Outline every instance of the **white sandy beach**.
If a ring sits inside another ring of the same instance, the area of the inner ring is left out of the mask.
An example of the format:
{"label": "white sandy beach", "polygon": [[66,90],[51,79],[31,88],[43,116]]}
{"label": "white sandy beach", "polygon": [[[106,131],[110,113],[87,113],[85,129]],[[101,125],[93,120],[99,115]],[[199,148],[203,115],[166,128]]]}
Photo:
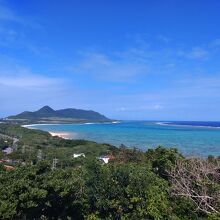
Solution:
{"label": "white sandy beach", "polygon": [[27,125],[20,125],[23,127],[29,128],[41,125],[61,125],[59,124],[29,124]]}
{"label": "white sandy beach", "polygon": [[57,136],[65,139],[69,139],[70,137],[70,133],[64,132],[48,132],[53,136]]}
{"label": "white sandy beach", "polygon": [[[80,138],[78,133],[72,132],[53,131],[48,131],[52,136],[56,136],[66,139],[76,139]],[[63,125],[61,124],[51,124],[47,123],[49,124],[33,124],[23,125],[21,126],[26,128],[33,129],[38,129],[40,128],[35,128],[39,126],[56,125]],[[88,123],[90,122],[86,123],[76,124],[77,125],[81,125],[98,124],[116,124],[121,122],[119,121],[112,121],[114,122],[98,123]]]}
{"label": "white sandy beach", "polygon": [[[77,133],[69,132],[52,131],[48,131],[52,136],[56,136],[66,139],[77,139],[77,135],[78,137]],[[27,128],[32,129],[36,129],[35,125],[36,126],[43,125],[61,125],[59,124],[31,124],[29,125],[23,125],[21,126]]]}
{"label": "white sandy beach", "polygon": [[[72,125],[81,125],[96,124],[116,124],[121,122],[119,121],[114,121],[112,122],[101,122],[103,123],[98,122],[94,123],[96,122],[92,123],[94,122],[80,123],[72,123],[68,125],[74,124]],[[23,127],[30,128],[41,125],[63,125],[60,123],[56,124],[50,123],[46,123],[48,124],[34,124],[20,125]]]}

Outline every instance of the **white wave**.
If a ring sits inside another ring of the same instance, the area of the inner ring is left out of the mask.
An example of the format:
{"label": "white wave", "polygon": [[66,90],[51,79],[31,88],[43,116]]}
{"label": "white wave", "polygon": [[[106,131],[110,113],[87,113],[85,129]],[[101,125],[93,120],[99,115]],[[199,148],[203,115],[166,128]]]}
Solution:
{"label": "white wave", "polygon": [[39,126],[44,125],[42,126],[46,125],[44,126],[49,125],[63,125],[61,124],[30,124],[26,125],[22,125],[22,127],[30,127]]}
{"label": "white wave", "polygon": [[112,124],[116,124],[120,123],[120,121],[113,121]]}
{"label": "white wave", "polygon": [[161,125],[171,125],[171,122],[157,122],[154,124]]}
{"label": "white wave", "polygon": [[186,127],[197,128],[201,128],[216,129],[220,129],[220,127],[209,126],[201,125],[189,125],[175,124],[171,122],[158,122],[154,123],[156,124],[164,126],[168,126],[181,127]]}

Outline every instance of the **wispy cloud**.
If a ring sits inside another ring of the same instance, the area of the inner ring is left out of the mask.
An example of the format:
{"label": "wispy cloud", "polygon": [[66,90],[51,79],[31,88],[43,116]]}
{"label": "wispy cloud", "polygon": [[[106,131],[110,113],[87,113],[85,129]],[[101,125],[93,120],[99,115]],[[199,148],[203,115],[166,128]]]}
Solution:
{"label": "wispy cloud", "polygon": [[0,2],[0,21],[9,22],[13,22],[21,24],[25,24],[26,22],[12,10],[8,7],[7,7]]}
{"label": "wispy cloud", "polygon": [[62,83],[65,80],[58,77],[51,77],[47,76],[43,73],[36,73],[32,71],[32,69],[25,66],[20,65],[14,61],[10,61],[4,57],[0,57],[4,59],[5,60],[0,62],[0,86],[1,86],[24,89],[29,88],[33,88],[31,89],[38,88],[46,88],[50,87],[55,86]]}
{"label": "wispy cloud", "polygon": [[0,113],[3,117],[2,112],[7,112],[7,114],[14,114],[27,109],[33,110],[47,104],[56,103],[57,99],[61,98],[66,88],[64,87],[65,79],[61,78],[45,76],[42,72],[41,74],[37,74],[33,72],[28,68],[22,67],[15,67],[11,66],[11,68],[5,67],[8,65],[4,65],[6,66],[0,68],[0,102],[5,104],[1,106],[1,111]]}
{"label": "wispy cloud", "polygon": [[209,52],[208,50],[201,47],[193,47],[191,50],[187,51],[179,51],[179,55],[182,56],[187,57],[185,58],[196,59],[207,59],[209,56]]}
{"label": "wispy cloud", "polygon": [[[139,36],[138,41],[131,43],[129,47],[115,51],[115,50],[105,52],[96,50],[90,50],[90,49],[81,51],[76,55],[77,59],[70,64],[66,64],[65,70],[67,70],[77,77],[79,76],[97,80],[105,82],[116,82],[120,83],[141,82],[141,80],[145,80],[154,76],[160,77],[160,81],[164,79],[166,81],[165,77],[172,79],[178,78],[180,74],[183,78],[187,76],[189,72],[193,75],[198,75],[198,72],[205,72],[207,67],[199,65],[198,61],[208,64],[209,61],[215,56],[216,51],[209,47],[210,42],[207,42],[202,45],[190,47],[188,45],[171,43],[173,44],[171,45],[167,37],[160,35],[159,39],[155,36],[155,41],[161,40],[165,40],[167,44],[161,44],[156,47],[151,46],[149,42]],[[217,45],[218,41],[216,39],[215,44]]]}
{"label": "wispy cloud", "polygon": [[179,86],[182,91],[182,94],[185,94],[186,97],[217,97],[215,96],[220,97],[220,74],[218,73],[214,74],[214,76],[203,76],[195,77],[192,76],[176,82],[176,86],[178,87]]}
{"label": "wispy cloud", "polygon": [[15,30],[15,29],[8,27],[0,27],[0,47],[15,49],[21,46],[21,45],[17,44],[20,42],[25,42],[24,37],[25,39],[25,36],[23,32]]}
{"label": "wispy cloud", "polygon": [[150,103],[148,104],[142,104],[141,106],[135,107],[136,106],[131,107],[130,105],[127,107],[120,107],[116,109],[116,111],[123,112],[135,112],[142,111],[157,110],[161,110],[165,107],[160,104],[154,104]]}
{"label": "wispy cloud", "polygon": [[[91,50],[89,49],[81,51],[77,54],[78,59],[71,63],[71,65],[66,64],[65,70],[68,70],[74,74],[82,75],[98,80],[102,81],[115,82],[125,82],[125,83],[138,81],[146,77],[150,74],[162,74],[165,72],[173,71],[173,70],[178,62],[176,58],[176,48],[168,47],[160,47],[154,48],[149,44],[147,40],[139,36],[135,41],[136,42],[131,42],[129,46],[122,49],[117,50],[113,50],[106,52],[95,50]],[[167,40],[164,36],[164,40],[168,42],[168,37]]]}
{"label": "wispy cloud", "polygon": [[115,55],[113,57],[106,54],[95,52],[81,52],[82,57],[80,61],[68,69],[74,73],[89,75],[99,80],[103,80],[115,82],[127,82],[131,81],[137,77],[148,73],[148,68],[147,64],[143,62],[135,56],[136,57],[131,57]]}
{"label": "wispy cloud", "polygon": [[42,28],[42,26],[37,22],[36,22],[34,18],[29,16],[27,18],[24,14],[20,15],[10,8],[9,5],[5,5],[6,1],[1,2],[0,0],[0,48],[7,48],[11,50],[22,50],[22,52],[26,52],[31,53],[34,55],[40,56],[44,56],[50,54],[51,50],[46,46],[38,45],[34,42],[33,42],[31,38],[32,38],[30,33],[37,30],[39,32]]}
{"label": "wispy cloud", "polygon": [[158,35],[157,38],[158,40],[163,42],[166,43],[170,43],[172,41],[171,38],[167,37],[163,35]]}
{"label": "wispy cloud", "polygon": [[15,87],[24,89],[27,88],[32,88],[30,89],[39,88],[48,88],[49,86],[56,85],[58,82],[58,80],[52,78],[40,76],[34,75],[31,75],[27,76],[8,76],[0,76],[0,86],[6,86],[15,88]]}
{"label": "wispy cloud", "polygon": [[[0,58],[0,102],[4,103],[13,100],[20,109],[25,110],[24,105],[28,107],[30,102],[36,103],[32,107],[47,104],[59,107],[74,107],[94,109],[115,118],[130,118],[130,117],[143,119],[147,116],[152,119],[164,114],[164,118],[170,115],[178,113],[184,115],[187,110],[199,107],[206,108],[200,103],[202,98],[211,106],[213,96],[219,100],[220,90],[219,83],[220,76],[217,72],[218,65],[213,66],[212,72],[207,67],[211,62],[214,52],[218,50],[210,46],[210,42],[199,46],[180,45],[170,44],[169,40],[164,37],[164,39],[155,36],[154,40],[158,43],[152,46],[147,40],[139,38],[137,42],[131,42],[117,49],[115,46],[113,50],[96,50],[88,48],[73,54],[60,70],[56,60],[50,65],[46,66],[45,71],[38,71],[34,62],[32,64],[36,68],[33,72],[31,64],[29,68],[20,66],[25,62],[15,61],[11,55],[11,60],[6,67],[5,60]],[[42,52],[49,53],[47,47],[41,48],[26,41],[25,49],[41,56]],[[13,29],[4,30],[2,29],[9,42],[16,41],[18,33],[13,31]],[[56,77],[51,77],[52,73],[47,69],[52,68]],[[218,42],[216,39],[215,43],[216,47]],[[202,69],[201,73],[196,70]]]}
{"label": "wispy cloud", "polygon": [[218,39],[213,40],[210,44],[211,47],[220,47],[220,38]]}
{"label": "wispy cloud", "polygon": [[42,26],[37,22],[36,21],[33,16],[27,16],[23,14],[19,13],[10,7],[9,4],[11,2],[7,1],[0,1],[0,24],[13,24],[18,26],[29,27],[37,29],[40,29]]}

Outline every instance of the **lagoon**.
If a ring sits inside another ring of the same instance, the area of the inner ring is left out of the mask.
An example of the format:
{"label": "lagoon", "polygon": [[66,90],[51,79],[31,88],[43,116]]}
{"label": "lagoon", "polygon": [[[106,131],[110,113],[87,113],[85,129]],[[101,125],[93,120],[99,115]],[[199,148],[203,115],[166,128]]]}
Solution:
{"label": "lagoon", "polygon": [[68,134],[68,138],[73,139],[83,139],[90,140],[102,143],[107,143],[119,146],[123,144],[129,147],[135,147],[145,151],[150,148],[154,148],[160,145],[167,147],[175,147],[182,153],[187,156],[199,156],[206,157],[209,155],[220,156],[220,122],[171,122],[149,121],[122,121],[118,123],[111,123],[93,124],[89,123],[85,124],[67,124],[45,125],[34,125],[29,127],[51,132],[58,132]]}

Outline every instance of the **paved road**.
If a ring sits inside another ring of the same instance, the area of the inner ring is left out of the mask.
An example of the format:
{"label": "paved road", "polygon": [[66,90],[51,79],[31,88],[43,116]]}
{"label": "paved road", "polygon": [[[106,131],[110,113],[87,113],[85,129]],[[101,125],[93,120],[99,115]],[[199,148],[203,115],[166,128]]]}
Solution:
{"label": "paved road", "polygon": [[20,140],[16,138],[13,138],[13,144],[12,148],[15,150],[17,150],[18,145],[17,147],[17,142]]}
{"label": "paved road", "polygon": [[7,135],[3,134],[0,133],[0,137],[2,137],[4,139],[9,139],[13,140],[12,148],[15,150],[17,150],[18,145],[17,147],[17,141],[18,143],[19,139],[11,137]]}

